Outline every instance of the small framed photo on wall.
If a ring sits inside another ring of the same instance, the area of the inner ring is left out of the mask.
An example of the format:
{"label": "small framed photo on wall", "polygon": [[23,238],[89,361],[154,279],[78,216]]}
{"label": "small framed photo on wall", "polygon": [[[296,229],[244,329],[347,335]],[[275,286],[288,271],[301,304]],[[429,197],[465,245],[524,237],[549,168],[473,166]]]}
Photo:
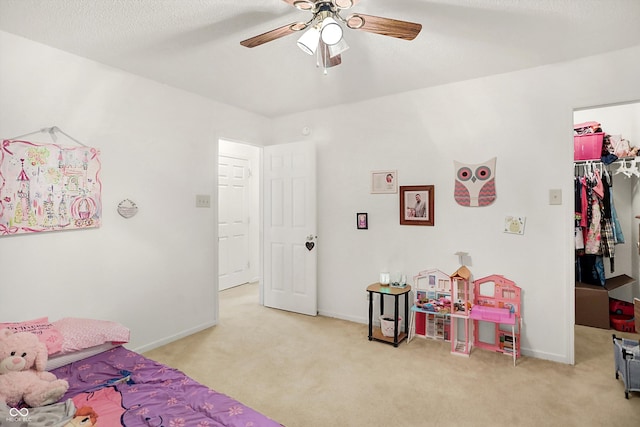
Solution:
{"label": "small framed photo on wall", "polygon": [[421,185],[419,186],[400,186],[400,225],[411,225],[434,226],[434,185]]}
{"label": "small framed photo on wall", "polygon": [[366,213],[358,213],[356,214],[357,224],[357,229],[368,229],[368,214]]}
{"label": "small framed photo on wall", "polygon": [[397,193],[397,170],[382,170],[371,172],[371,194],[393,194]]}

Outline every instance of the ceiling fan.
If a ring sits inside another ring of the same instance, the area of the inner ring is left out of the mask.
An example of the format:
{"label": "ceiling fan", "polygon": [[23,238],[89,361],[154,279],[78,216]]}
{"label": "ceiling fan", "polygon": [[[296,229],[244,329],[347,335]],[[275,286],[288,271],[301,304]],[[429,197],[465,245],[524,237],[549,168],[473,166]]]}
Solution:
{"label": "ceiling fan", "polygon": [[306,30],[299,39],[297,43],[302,50],[310,55],[317,54],[317,66],[322,65],[326,74],[327,68],[341,64],[341,53],[348,49],[348,45],[342,36],[343,32],[339,22],[350,29],[363,31],[406,40],[412,40],[421,32],[422,24],[357,13],[352,13],[345,18],[340,14],[344,10],[349,9],[361,1],[358,0],[282,0],[300,10],[312,12],[311,18],[305,22],[300,21],[289,24],[239,42],[243,46],[252,48],[294,33]]}

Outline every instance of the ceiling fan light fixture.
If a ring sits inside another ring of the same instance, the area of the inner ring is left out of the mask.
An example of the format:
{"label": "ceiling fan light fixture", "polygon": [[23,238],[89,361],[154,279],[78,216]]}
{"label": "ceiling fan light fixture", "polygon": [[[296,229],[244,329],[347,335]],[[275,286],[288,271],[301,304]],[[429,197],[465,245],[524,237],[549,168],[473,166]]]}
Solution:
{"label": "ceiling fan light fixture", "polygon": [[349,47],[346,41],[345,41],[343,37],[339,42],[333,45],[329,45],[328,47],[329,53],[329,57],[332,58],[342,53],[348,49],[349,49]]}
{"label": "ceiling fan light fixture", "polygon": [[320,33],[317,28],[311,27],[310,29],[303,33],[297,42],[298,47],[306,53],[310,55],[314,54],[318,46],[320,39]]}
{"label": "ceiling fan light fixture", "polygon": [[337,8],[340,9],[347,9],[351,8],[354,4],[353,0],[335,0],[334,2]]}
{"label": "ceiling fan light fixture", "polygon": [[357,5],[361,0],[282,0],[300,10],[311,12],[311,18],[307,21],[298,21],[260,34],[240,42],[242,46],[252,48],[288,35],[295,32],[303,33],[297,40],[297,46],[306,53],[310,55],[316,54],[317,58],[316,62],[318,67],[322,66],[326,74],[328,68],[341,64],[342,52],[350,48],[343,38],[344,29],[341,24],[344,24],[347,28],[406,40],[413,40],[421,32],[422,24],[418,23],[370,15],[354,13],[349,15],[346,19],[340,14],[345,10]]}
{"label": "ceiling fan light fixture", "polygon": [[336,20],[331,17],[326,17],[322,22],[321,35],[322,41],[326,44],[330,46],[336,44],[341,40],[343,35],[343,31],[341,27]]}
{"label": "ceiling fan light fixture", "polygon": [[351,29],[359,29],[364,26],[365,22],[365,18],[357,14],[352,14],[346,18],[346,25]]}
{"label": "ceiling fan light fixture", "polygon": [[290,29],[293,31],[301,31],[307,28],[308,26],[308,24],[303,22],[297,22],[292,24],[291,23]]}
{"label": "ceiling fan light fixture", "polygon": [[313,1],[305,0],[298,0],[293,2],[293,6],[300,10],[312,10],[314,6],[314,2]]}

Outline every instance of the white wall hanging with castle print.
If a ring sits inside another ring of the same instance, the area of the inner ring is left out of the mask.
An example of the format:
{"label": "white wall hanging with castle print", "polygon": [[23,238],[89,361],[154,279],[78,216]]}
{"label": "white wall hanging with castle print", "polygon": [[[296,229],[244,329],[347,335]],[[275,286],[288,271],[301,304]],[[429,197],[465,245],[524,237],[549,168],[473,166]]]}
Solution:
{"label": "white wall hanging with castle print", "polygon": [[85,146],[66,146],[13,139],[3,141],[0,150],[0,236],[28,233],[93,228],[101,226],[102,211],[99,150]]}

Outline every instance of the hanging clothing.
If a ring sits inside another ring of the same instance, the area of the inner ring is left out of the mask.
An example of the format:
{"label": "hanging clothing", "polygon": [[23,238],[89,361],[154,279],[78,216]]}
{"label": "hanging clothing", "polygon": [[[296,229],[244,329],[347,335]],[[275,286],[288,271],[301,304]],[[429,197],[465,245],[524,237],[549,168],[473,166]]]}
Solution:
{"label": "hanging clothing", "polygon": [[614,234],[615,244],[621,244],[625,243],[623,232],[616,212],[613,200],[613,192],[610,192],[611,219]]}
{"label": "hanging clothing", "polygon": [[609,258],[611,272],[614,272],[614,267],[615,239],[612,222],[611,199],[611,187],[608,174],[605,170],[601,175],[597,169],[596,174],[601,182],[603,191],[602,202],[601,237],[602,253],[604,257]]}
{"label": "hanging clothing", "polygon": [[594,255],[585,255],[578,257],[576,264],[576,281],[597,286],[605,286],[605,278],[604,265],[602,256]]}
{"label": "hanging clothing", "polygon": [[[609,258],[611,272],[615,272],[615,245],[625,241],[615,207],[613,193],[613,179],[607,170],[594,168],[592,164],[586,164],[583,169],[578,165],[574,182],[575,209],[575,223],[576,280],[581,282],[604,286],[605,278],[604,257]],[[583,170],[585,175],[580,175]]]}
{"label": "hanging clothing", "polygon": [[601,199],[605,198],[604,197],[604,185],[602,179],[600,175],[600,172],[598,169],[594,170],[593,178],[593,192]]}
{"label": "hanging clothing", "polygon": [[608,187],[607,191],[605,209],[606,217],[610,220],[613,232],[614,240],[614,244],[625,243],[623,232],[619,222],[617,214],[615,209],[613,193],[613,181],[608,173],[604,175],[605,183]]}
{"label": "hanging clothing", "polygon": [[611,196],[610,198],[611,191],[611,187],[610,182],[608,178],[608,174],[606,172],[598,178],[601,181],[603,190],[602,196],[603,206],[603,218],[611,219]]}
{"label": "hanging clothing", "polygon": [[586,176],[581,178],[582,182],[582,217],[581,226],[586,229],[591,221],[592,217],[591,212],[591,206],[592,188],[589,181]]}
{"label": "hanging clothing", "polygon": [[614,247],[615,243],[614,238],[613,231],[610,219],[603,219],[601,226],[601,237],[602,255],[610,259],[610,266],[611,272],[614,272]]}
{"label": "hanging clothing", "polygon": [[601,216],[600,201],[597,196],[591,198],[591,221],[587,230],[587,234],[585,244],[585,253],[593,255],[601,255]]}
{"label": "hanging clothing", "polygon": [[575,227],[575,247],[576,251],[583,252],[585,248],[584,241],[583,232],[581,227]]}

